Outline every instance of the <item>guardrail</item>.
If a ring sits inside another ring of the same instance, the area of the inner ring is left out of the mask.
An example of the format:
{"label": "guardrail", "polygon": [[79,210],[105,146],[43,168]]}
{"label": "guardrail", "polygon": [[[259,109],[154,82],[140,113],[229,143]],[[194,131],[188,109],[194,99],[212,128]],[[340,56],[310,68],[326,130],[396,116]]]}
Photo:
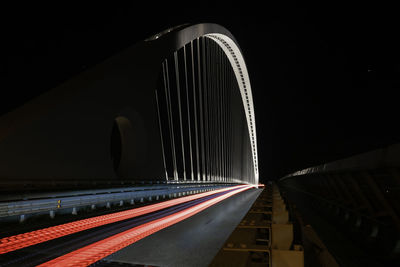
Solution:
{"label": "guardrail", "polygon": [[19,221],[24,221],[29,216],[44,214],[49,213],[50,217],[54,217],[56,213],[69,213],[76,214],[79,209],[89,207],[93,209],[97,207],[110,207],[113,205],[118,205],[122,206],[125,203],[133,204],[137,202],[149,201],[177,197],[214,190],[231,185],[213,184],[204,184],[200,185],[166,185],[138,187],[105,189],[89,191],[73,191],[53,193],[36,194],[29,196],[32,199],[13,201],[6,201],[0,202],[0,220],[12,220],[19,219]]}

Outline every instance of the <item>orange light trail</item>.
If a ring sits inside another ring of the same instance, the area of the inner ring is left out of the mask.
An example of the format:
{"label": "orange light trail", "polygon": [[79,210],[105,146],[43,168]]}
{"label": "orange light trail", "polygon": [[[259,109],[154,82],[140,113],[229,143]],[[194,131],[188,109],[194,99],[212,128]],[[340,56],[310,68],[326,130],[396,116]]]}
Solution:
{"label": "orange light trail", "polygon": [[144,224],[107,238],[64,255],[42,264],[38,266],[87,266],[96,262],[123,248],[124,248],[154,233],[188,218],[217,203],[234,195],[254,187],[252,186],[245,186],[241,188],[201,203],[189,208],[156,220]]}
{"label": "orange light trail", "polygon": [[89,229],[120,221],[132,218],[160,210],[186,202],[194,200],[214,194],[231,190],[237,188],[243,187],[243,185],[235,186],[194,195],[166,201],[159,203],[115,213],[89,218],[46,228],[25,233],[7,237],[0,239],[0,254],[4,254],[16,250],[65,236]]}

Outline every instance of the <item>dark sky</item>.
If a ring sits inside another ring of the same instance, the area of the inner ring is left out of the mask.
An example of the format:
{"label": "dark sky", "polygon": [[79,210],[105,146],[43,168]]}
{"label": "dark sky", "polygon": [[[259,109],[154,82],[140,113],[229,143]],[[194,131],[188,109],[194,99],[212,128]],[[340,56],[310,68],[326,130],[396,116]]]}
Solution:
{"label": "dark sky", "polygon": [[[277,178],[296,170],[399,142],[398,111],[399,98],[396,93],[400,85],[399,76],[400,68],[398,46],[395,35],[388,27],[380,27],[397,23],[396,16],[387,15],[379,25],[372,19],[366,28],[359,9],[304,1],[300,4],[293,1],[268,1],[265,7],[253,5],[245,1],[235,6],[234,1],[227,2],[227,7],[214,2],[192,2],[183,6],[170,2],[163,7],[152,1],[141,8],[135,0],[128,5],[89,5],[39,6],[35,4],[1,8],[1,38],[2,42],[0,68],[1,80],[0,115],[22,104],[26,101],[56,86],[69,78],[142,39],[174,25],[185,23],[211,22],[221,24],[230,30],[237,39],[243,51],[248,66],[255,102],[261,177]],[[268,4],[268,2],[283,2],[280,4]]]}

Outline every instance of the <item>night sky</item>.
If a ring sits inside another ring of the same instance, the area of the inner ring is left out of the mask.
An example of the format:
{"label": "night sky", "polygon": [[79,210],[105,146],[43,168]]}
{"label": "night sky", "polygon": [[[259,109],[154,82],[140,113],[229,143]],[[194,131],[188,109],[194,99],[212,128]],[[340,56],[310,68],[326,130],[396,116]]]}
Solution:
{"label": "night sky", "polygon": [[268,4],[264,7],[251,5],[245,1],[235,8],[233,2],[228,2],[228,8],[213,2],[192,2],[183,6],[170,3],[166,7],[150,1],[144,8],[132,0],[130,5],[73,5],[57,6],[39,5],[6,7],[1,8],[1,38],[2,42],[0,68],[1,81],[0,114],[10,111],[34,97],[58,85],[77,74],[145,38],[169,27],[184,23],[212,22],[220,24],[230,30],[239,42],[248,66],[255,102],[259,154],[260,177],[274,179],[297,170],[392,144],[400,141],[398,113],[399,99],[396,92],[400,84],[399,76],[400,68],[397,38],[387,25],[394,25],[396,17],[389,14],[379,24],[370,19],[367,29],[357,8],[324,5],[308,2],[296,3],[290,0],[280,4]]}

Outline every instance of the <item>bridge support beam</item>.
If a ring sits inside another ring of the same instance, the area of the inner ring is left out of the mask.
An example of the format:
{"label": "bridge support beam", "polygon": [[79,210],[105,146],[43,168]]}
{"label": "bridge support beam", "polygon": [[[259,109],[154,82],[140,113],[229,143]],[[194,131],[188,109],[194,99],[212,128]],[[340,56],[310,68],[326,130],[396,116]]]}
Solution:
{"label": "bridge support beam", "polygon": [[[302,244],[294,243],[294,230],[293,223],[288,221],[288,211],[287,206],[277,186],[270,185],[265,188],[246,215],[225,243],[223,247],[216,256],[210,266],[215,267],[223,264],[235,266],[248,266],[248,264],[253,262],[264,266],[275,267],[287,266],[288,267],[304,267],[304,253]],[[279,217],[274,218],[275,214]]]}

